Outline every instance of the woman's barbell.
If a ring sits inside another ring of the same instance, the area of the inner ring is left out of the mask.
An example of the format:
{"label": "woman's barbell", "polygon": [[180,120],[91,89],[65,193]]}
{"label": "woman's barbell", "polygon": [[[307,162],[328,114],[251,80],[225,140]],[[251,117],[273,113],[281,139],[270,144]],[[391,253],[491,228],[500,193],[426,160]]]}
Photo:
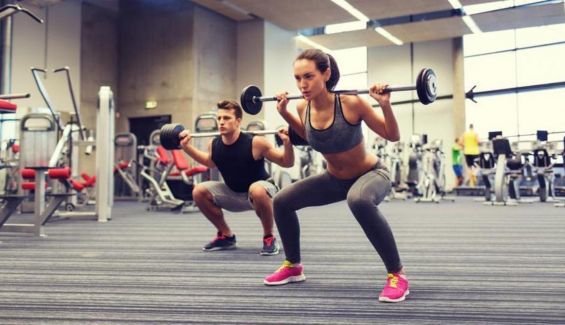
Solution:
{"label": "woman's barbell", "polygon": [[[181,139],[179,136],[181,132],[185,130],[184,125],[173,123],[171,124],[165,124],[161,129],[159,134],[161,146],[168,150],[173,150],[180,149],[180,143]],[[308,145],[307,141],[303,139],[290,128],[289,129],[289,136],[290,140],[293,145]],[[264,135],[277,134],[278,130],[266,130],[244,131],[242,130],[243,133],[254,135]],[[198,138],[215,137],[220,135],[220,132],[207,132],[203,133],[192,133],[191,138]]]}
{"label": "woman's barbell", "polygon": [[[417,77],[415,86],[390,86],[385,89],[386,92],[409,91],[416,90],[420,102],[425,105],[432,103],[437,98],[436,75],[432,69],[428,68],[424,68],[419,73]],[[256,115],[261,111],[263,102],[268,101],[277,101],[277,97],[263,97],[260,89],[257,86],[251,85],[245,88],[242,92],[240,98],[241,105],[244,111],[252,115]],[[341,90],[333,91],[334,93],[343,94],[350,94],[354,95],[361,94],[367,94],[371,91],[368,89],[362,90]],[[303,98],[304,97],[301,95],[286,96],[290,100]]]}

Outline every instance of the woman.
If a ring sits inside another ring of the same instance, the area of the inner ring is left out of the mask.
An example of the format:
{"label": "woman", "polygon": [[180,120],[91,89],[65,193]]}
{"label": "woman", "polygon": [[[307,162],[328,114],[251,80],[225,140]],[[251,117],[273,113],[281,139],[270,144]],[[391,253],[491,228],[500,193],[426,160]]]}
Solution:
{"label": "woman", "polygon": [[375,84],[370,89],[370,96],[378,102],[382,110],[382,115],[377,113],[365,100],[355,95],[340,95],[331,93],[339,79],[339,70],[333,57],[319,50],[309,49],[300,54],[294,62],[294,72],[297,85],[304,98],[297,105],[298,116],[291,114],[287,109],[288,100],[285,93],[278,94],[277,108],[280,114],[299,135],[308,140],[313,149],[319,151],[328,163],[326,172],[303,179],[285,188],[274,197],[274,211],[275,219],[284,248],[286,259],[278,270],[264,279],[266,285],[278,285],[305,280],[300,253],[300,230],[296,211],[309,206],[320,206],[347,199],[349,207],[370,241],[382,259],[388,272],[387,282],[379,297],[380,302],[402,302],[408,294],[408,283],[400,259],[393,234],[386,220],[377,208],[390,189],[390,180],[388,171],[375,155],[366,152],[360,123],[364,121],[370,129],[386,140],[399,141],[399,129],[390,104],[390,93],[385,92],[386,84]]}

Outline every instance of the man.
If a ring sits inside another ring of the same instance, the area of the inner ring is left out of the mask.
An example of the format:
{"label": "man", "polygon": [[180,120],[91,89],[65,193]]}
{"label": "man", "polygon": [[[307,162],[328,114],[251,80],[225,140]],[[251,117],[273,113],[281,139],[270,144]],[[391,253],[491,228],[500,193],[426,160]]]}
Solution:
{"label": "man", "polygon": [[236,239],[235,235],[225,221],[222,209],[234,212],[244,211],[254,209],[263,226],[263,247],[260,252],[261,255],[275,255],[279,253],[279,246],[273,234],[274,225],[272,199],[278,189],[270,180],[270,176],[265,169],[265,158],[283,167],[292,167],[294,163],[294,157],[293,148],[286,131],[280,130],[278,134],[283,142],[283,149],[277,149],[264,137],[246,134],[241,131],[242,109],[236,101],[224,100],[217,104],[218,111],[217,116],[220,135],[209,142],[207,152],[198,149],[191,144],[191,134],[187,129],[180,133],[181,145],[184,151],[196,161],[211,168],[217,167],[221,174],[224,182],[210,181],[197,184],[193,190],[193,199],[198,207],[207,218],[217,229],[217,236],[210,242],[203,247],[203,251],[216,251],[236,248]]}
{"label": "man", "polygon": [[462,185],[463,183],[463,179],[462,156],[462,141],[460,137],[459,137],[454,140],[454,143],[452,147],[452,164],[453,170],[456,176],[456,185],[454,186],[458,187]]}
{"label": "man", "polygon": [[475,160],[477,159],[480,152],[479,145],[479,139],[478,135],[474,130],[474,125],[470,124],[468,130],[462,135],[463,141],[463,151],[465,158],[468,174],[469,172],[469,186],[476,186]]}

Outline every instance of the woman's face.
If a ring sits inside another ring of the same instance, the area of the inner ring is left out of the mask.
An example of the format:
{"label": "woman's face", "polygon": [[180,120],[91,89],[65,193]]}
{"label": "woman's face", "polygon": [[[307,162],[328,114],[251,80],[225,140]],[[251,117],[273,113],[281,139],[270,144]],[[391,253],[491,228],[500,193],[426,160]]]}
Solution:
{"label": "woman's face", "polygon": [[330,72],[329,69],[324,73],[322,73],[317,69],[314,61],[306,59],[301,59],[294,62],[294,74],[297,86],[306,100],[310,100],[326,90],[325,82],[329,79]]}

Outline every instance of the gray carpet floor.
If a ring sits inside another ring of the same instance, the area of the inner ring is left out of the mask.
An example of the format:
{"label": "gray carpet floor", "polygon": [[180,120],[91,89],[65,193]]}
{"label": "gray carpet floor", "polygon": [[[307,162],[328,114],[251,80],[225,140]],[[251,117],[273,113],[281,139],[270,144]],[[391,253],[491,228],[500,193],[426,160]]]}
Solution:
{"label": "gray carpet floor", "polygon": [[261,229],[258,219],[250,212],[227,214],[227,219],[238,237],[238,250],[206,253],[200,248],[214,236],[214,230],[200,213],[180,214],[146,211],[142,203],[117,202],[110,222],[55,220],[47,225],[45,238],[0,235],[0,324],[181,324],[185,323],[244,324],[469,324],[487,323],[508,324],[565,324],[565,209],[540,203],[511,207],[485,206],[468,198],[458,198],[455,203],[426,204],[398,201],[383,203],[380,207],[392,226],[411,285],[411,294],[405,302],[394,304],[378,303],[377,296],[385,282],[386,271],[344,202],[301,210],[303,261],[307,278],[306,282],[278,287],[266,287],[261,279],[280,266],[284,255],[264,257],[257,255],[261,245]]}

